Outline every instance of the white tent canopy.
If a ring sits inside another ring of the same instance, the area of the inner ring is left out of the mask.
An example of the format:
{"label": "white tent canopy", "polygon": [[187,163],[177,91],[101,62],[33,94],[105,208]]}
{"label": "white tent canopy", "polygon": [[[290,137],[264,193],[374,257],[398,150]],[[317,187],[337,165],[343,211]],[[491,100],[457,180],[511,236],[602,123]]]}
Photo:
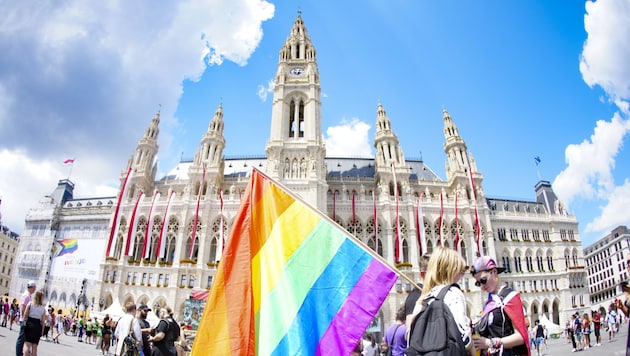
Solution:
{"label": "white tent canopy", "polygon": [[557,333],[561,333],[563,330],[563,328],[557,324],[555,324],[551,321],[544,315],[541,315],[539,319],[541,325],[545,326],[550,334]]}
{"label": "white tent canopy", "polygon": [[115,299],[111,305],[107,308],[99,312],[93,311],[92,315],[101,320],[107,315],[109,315],[113,320],[117,320],[125,314],[125,311],[122,306],[118,300],[119,299]]}

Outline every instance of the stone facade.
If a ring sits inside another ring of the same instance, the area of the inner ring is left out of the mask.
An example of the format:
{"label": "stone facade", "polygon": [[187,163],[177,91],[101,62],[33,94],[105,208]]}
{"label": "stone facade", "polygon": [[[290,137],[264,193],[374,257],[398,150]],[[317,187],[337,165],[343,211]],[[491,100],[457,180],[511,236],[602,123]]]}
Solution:
{"label": "stone facade", "polygon": [[608,234],[584,249],[583,253],[586,262],[589,287],[590,300],[594,308],[607,310],[609,305],[618,297],[624,295],[619,285],[623,281],[628,281],[629,275],[628,270],[630,258],[630,230],[625,226],[618,226]]}

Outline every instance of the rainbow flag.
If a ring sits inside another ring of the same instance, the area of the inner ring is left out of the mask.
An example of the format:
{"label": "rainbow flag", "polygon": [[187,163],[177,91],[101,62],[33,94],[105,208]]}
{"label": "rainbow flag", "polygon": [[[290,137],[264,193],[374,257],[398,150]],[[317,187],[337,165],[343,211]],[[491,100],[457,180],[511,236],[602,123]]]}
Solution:
{"label": "rainbow flag", "polygon": [[55,246],[54,257],[57,257],[72,253],[76,251],[78,247],[78,240],[76,239],[62,239],[64,240],[59,240],[55,241]]}
{"label": "rainbow flag", "polygon": [[236,218],[213,283],[192,349],[192,356],[211,355],[349,355],[386,298],[397,278],[393,268],[374,255],[329,219],[293,196],[255,168]]}

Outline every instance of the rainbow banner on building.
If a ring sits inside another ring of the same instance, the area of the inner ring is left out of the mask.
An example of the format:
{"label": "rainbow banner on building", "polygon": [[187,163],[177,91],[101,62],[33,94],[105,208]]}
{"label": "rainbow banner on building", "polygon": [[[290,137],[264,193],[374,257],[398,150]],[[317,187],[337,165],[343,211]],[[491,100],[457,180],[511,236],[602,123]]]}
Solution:
{"label": "rainbow banner on building", "polygon": [[254,169],[246,192],[236,217],[213,283],[192,349],[191,356],[212,355],[349,355],[376,314],[397,279],[395,269],[384,262],[329,219],[290,194],[259,171]]}
{"label": "rainbow banner on building", "polygon": [[77,239],[64,239],[55,241],[54,246],[53,257],[57,257],[61,256],[75,252],[78,248],[78,243]]}

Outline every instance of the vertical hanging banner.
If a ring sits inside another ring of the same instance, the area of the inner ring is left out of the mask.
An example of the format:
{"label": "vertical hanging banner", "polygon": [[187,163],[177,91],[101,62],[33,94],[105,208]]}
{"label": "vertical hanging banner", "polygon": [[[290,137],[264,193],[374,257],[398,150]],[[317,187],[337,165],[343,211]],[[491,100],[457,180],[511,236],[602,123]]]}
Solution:
{"label": "vertical hanging banner", "polygon": [[203,194],[205,181],[206,169],[205,163],[203,166],[203,172],[201,182],[198,193],[196,209],[192,227],[191,236],[191,244],[189,252],[189,259],[191,260],[193,259],[193,255],[196,236],[198,221],[199,215],[200,201]]}
{"label": "vertical hanging banner", "polygon": [[395,229],[395,262],[397,263],[401,261],[400,257],[401,249],[400,229],[399,210],[398,190],[396,173],[395,169],[395,165],[392,161],[392,171],[394,184],[395,206],[395,220],[396,224]]}
{"label": "vertical hanging banner", "polygon": [[374,230],[374,249],[378,254],[378,228],[377,209],[376,194],[376,190],[372,190],[373,200],[373,210]]}
{"label": "vertical hanging banner", "polygon": [[133,255],[133,252],[135,248],[135,242],[137,231],[137,225],[136,218],[138,207],[140,202],[144,196],[144,192],[140,191],[138,195],[130,221],[129,226],[126,244],[125,247],[124,255],[127,256]]}
{"label": "vertical hanging banner", "polygon": [[355,193],[353,190],[352,195],[352,215],[353,229],[353,233],[356,233],[356,231],[354,231],[354,226],[356,226],[356,218],[355,201]]}
{"label": "vertical hanging banner", "polygon": [[440,204],[440,210],[439,221],[440,219],[439,226],[439,234],[438,232],[440,246],[443,247],[443,218],[444,214],[443,201],[443,194],[441,191],[439,196]]}
{"label": "vertical hanging banner", "polygon": [[143,247],[141,259],[149,258],[150,254],[150,249],[147,247],[150,245],[150,241],[152,233],[153,223],[154,213],[155,215],[154,209],[155,201],[159,200],[160,194],[158,190],[156,189],[152,200],[149,212]]}
{"label": "vertical hanging banner", "polygon": [[422,208],[422,193],[420,193],[418,199],[417,209],[416,216],[416,223],[418,239],[418,243],[420,248],[420,256],[428,252],[427,249],[426,239],[424,233],[424,222]]}
{"label": "vertical hanging banner", "polygon": [[[120,221],[119,216],[120,207],[122,203],[122,199],[124,198],[124,194],[126,190],[127,183],[130,177],[132,171],[132,167],[129,167],[119,193],[112,221],[112,225],[108,241],[107,246],[106,256],[111,257],[113,252],[111,249],[114,238],[117,230],[118,230]],[[74,160],[71,161],[74,162]]]}
{"label": "vertical hanging banner", "polygon": [[225,223],[224,219],[223,210],[224,204],[222,192],[223,191],[219,190],[220,214],[220,233],[221,247],[221,251],[223,251],[225,247],[225,231],[224,227]]}
{"label": "vertical hanging banner", "polygon": [[336,220],[336,196],[337,192],[336,189],[333,193],[333,214],[332,218],[335,222]]}
{"label": "vertical hanging banner", "polygon": [[165,258],[165,248],[166,244],[165,239],[165,232],[168,228],[168,215],[172,198],[174,194],[174,190],[170,190],[167,201],[167,205],[165,210],[164,217],[162,223],[155,253],[156,260],[160,258]]}
{"label": "vertical hanging banner", "polygon": [[469,181],[471,192],[471,196],[473,200],[475,220],[476,232],[476,237],[475,235],[477,247],[477,256],[483,255],[481,247],[481,231],[478,212],[477,205],[476,197],[476,193],[472,171],[472,167],[470,163],[470,159],[468,155],[466,155],[467,161],[468,163]]}
{"label": "vertical hanging banner", "polygon": [[218,355],[349,355],[378,311],[397,279],[395,269],[327,217],[307,204],[258,170],[254,169],[220,262],[192,348],[191,356]]}
{"label": "vertical hanging banner", "polygon": [[459,244],[460,240],[459,230],[458,209],[458,197],[459,193],[456,189],[455,196],[455,225],[456,223],[455,230],[455,238],[454,242],[455,246],[454,246],[456,251],[460,253],[460,248]]}

